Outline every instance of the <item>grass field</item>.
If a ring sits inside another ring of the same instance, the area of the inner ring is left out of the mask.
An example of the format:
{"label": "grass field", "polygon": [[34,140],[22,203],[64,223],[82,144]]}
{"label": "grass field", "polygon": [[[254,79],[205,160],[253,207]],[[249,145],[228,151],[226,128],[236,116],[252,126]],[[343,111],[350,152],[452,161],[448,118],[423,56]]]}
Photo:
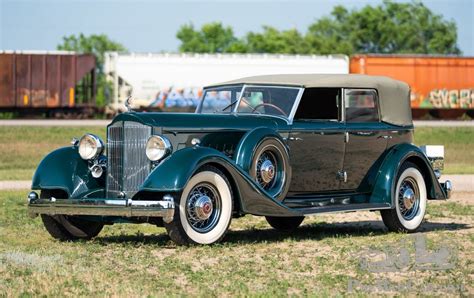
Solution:
{"label": "grass field", "polygon": [[[57,148],[64,146],[68,146],[72,137],[79,137],[88,132],[96,134],[100,136],[105,140],[105,127],[66,127],[62,128],[44,127],[0,127],[0,180],[27,180],[31,179],[35,168],[43,157],[49,152]],[[449,174],[474,174],[474,128],[427,128],[423,127],[416,130],[415,137],[416,144],[443,144],[446,148],[446,165],[444,173]]]}
{"label": "grass field", "polygon": [[[164,229],[149,225],[107,225],[98,237],[88,242],[59,242],[52,239],[42,226],[41,220],[27,217],[24,198],[28,190],[18,191],[4,191],[0,193],[0,296],[170,296],[227,296],[244,295],[273,297],[291,295],[318,296],[351,295],[355,296],[372,295],[376,293],[433,296],[473,296],[474,259],[473,206],[469,204],[469,194],[456,194],[451,202],[430,202],[427,218],[421,234],[410,235],[385,232],[378,213],[365,212],[323,215],[308,218],[296,232],[282,233],[272,230],[262,218],[250,216],[233,220],[231,228],[223,243],[211,246],[176,247],[166,235]],[[414,239],[421,236],[426,238],[426,248],[431,254],[448,247],[449,263],[454,266],[447,270],[428,270],[415,267]],[[365,259],[371,262],[385,256],[380,252],[374,255],[373,250],[394,249],[388,256],[398,257],[403,246],[410,252],[410,262],[388,272],[376,272],[363,264]]]}

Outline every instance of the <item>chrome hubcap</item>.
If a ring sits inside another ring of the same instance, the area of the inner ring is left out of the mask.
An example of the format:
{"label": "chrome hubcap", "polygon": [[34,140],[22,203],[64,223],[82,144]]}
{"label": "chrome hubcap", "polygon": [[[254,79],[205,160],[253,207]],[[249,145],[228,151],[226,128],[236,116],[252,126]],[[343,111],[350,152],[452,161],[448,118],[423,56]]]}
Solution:
{"label": "chrome hubcap", "polygon": [[256,175],[257,181],[265,190],[271,189],[275,185],[277,169],[277,159],[272,151],[268,150],[263,152],[260,156],[257,161],[256,170]]}
{"label": "chrome hubcap", "polygon": [[196,214],[197,217],[201,220],[205,220],[209,218],[213,210],[213,207],[211,199],[207,196],[206,197],[205,195],[198,198],[195,203],[194,210]]}
{"label": "chrome hubcap", "polygon": [[275,169],[273,164],[270,160],[266,159],[261,165],[260,170],[260,175],[263,182],[267,183],[271,182],[275,175]]}
{"label": "chrome hubcap", "polygon": [[418,186],[416,182],[413,178],[407,176],[402,182],[398,194],[398,203],[401,215],[404,219],[409,220],[413,219],[417,215],[419,208],[420,197],[419,192]]}
{"label": "chrome hubcap", "polygon": [[221,198],[216,188],[212,184],[206,183],[200,183],[191,190],[188,196],[186,204],[186,214],[188,222],[194,230],[200,233],[206,233],[213,229],[218,223],[221,211]]}
{"label": "chrome hubcap", "polygon": [[411,209],[413,206],[415,202],[415,195],[414,191],[410,188],[406,188],[403,194],[403,202],[405,206],[406,209]]}

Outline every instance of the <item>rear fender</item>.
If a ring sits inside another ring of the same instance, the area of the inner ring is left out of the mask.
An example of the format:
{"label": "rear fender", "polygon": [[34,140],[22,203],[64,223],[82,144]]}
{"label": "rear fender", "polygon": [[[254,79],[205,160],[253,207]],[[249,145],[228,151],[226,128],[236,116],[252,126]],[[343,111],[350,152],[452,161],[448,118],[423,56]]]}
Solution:
{"label": "rear fender", "polygon": [[77,147],[64,147],[56,150],[47,155],[39,164],[32,180],[32,189],[36,190],[49,189],[53,190],[58,189],[65,191],[69,198],[77,198],[102,188],[103,189],[105,184],[103,179],[96,179],[91,176],[87,161],[84,160],[79,156]]}
{"label": "rear fender", "polygon": [[163,161],[155,168],[142,185],[139,192],[145,191],[152,192],[181,192],[184,188],[189,180],[198,169],[205,165],[213,165],[225,170],[230,176],[228,180],[232,180],[235,186],[234,190],[234,199],[239,200],[240,212],[257,215],[280,216],[299,216],[302,214],[285,206],[271,197],[253,181],[251,177],[231,159],[220,152],[212,148],[195,146],[179,150]]}
{"label": "rear fender", "polygon": [[403,143],[390,148],[378,172],[373,191],[370,198],[370,203],[388,203],[393,206],[392,195],[394,192],[398,172],[403,163],[407,161],[411,162],[417,165],[424,177],[427,188],[428,199],[446,199],[447,195],[436,178],[430,163],[425,155],[420,148],[414,145],[406,143]]}

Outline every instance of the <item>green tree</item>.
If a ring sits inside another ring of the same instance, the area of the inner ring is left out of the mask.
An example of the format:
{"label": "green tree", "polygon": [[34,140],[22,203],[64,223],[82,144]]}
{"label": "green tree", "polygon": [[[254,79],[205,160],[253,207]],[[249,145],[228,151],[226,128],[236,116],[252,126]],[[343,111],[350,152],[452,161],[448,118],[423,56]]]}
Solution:
{"label": "green tree", "polygon": [[402,53],[437,54],[461,54],[457,44],[457,29],[454,22],[445,20],[439,15],[435,14],[421,3],[417,1],[406,3],[397,3],[386,0],[381,5],[375,6],[368,5],[359,10],[349,11],[341,6],[336,6],[333,10],[330,17],[323,18],[310,25],[306,36],[311,48],[311,52],[320,54],[335,53],[351,54],[356,53]]}
{"label": "green tree", "polygon": [[180,50],[182,52],[209,53],[243,52],[247,52],[243,43],[236,38],[231,27],[225,27],[219,22],[204,24],[200,30],[195,30],[193,24],[182,25],[176,35],[176,37],[181,41]]}
{"label": "green tree", "polygon": [[240,39],[235,37],[231,27],[225,27],[220,23],[212,23],[204,25],[200,30],[195,30],[192,25],[183,25],[176,36],[181,40],[180,52],[219,53],[232,52],[301,54],[331,54],[338,53],[350,55],[356,53],[404,53],[427,54],[461,54],[457,44],[457,29],[454,22],[445,20],[441,15],[435,14],[420,2],[397,3],[389,0],[385,0],[380,5],[374,6],[368,5],[360,9],[349,10],[341,6],[335,6],[331,14],[316,21],[308,27],[307,32],[302,33],[295,29],[281,31],[269,26],[264,26],[262,32],[250,32]]}
{"label": "green tree", "polygon": [[111,94],[111,85],[107,82],[103,72],[104,54],[107,51],[116,51],[123,52],[127,50],[123,45],[110,39],[105,34],[85,36],[82,33],[77,36],[75,35],[63,36],[63,42],[57,46],[58,50],[74,51],[80,53],[94,54],[97,60],[96,87],[97,85],[96,102],[98,106],[104,106],[108,99],[106,94]]}
{"label": "green tree", "polygon": [[254,53],[270,53],[293,54],[305,54],[309,52],[308,44],[304,37],[295,29],[280,31],[273,27],[267,26],[263,26],[263,33],[257,33],[249,32],[246,36],[245,41],[247,45],[247,51]]}
{"label": "green tree", "polygon": [[74,51],[80,53],[84,53],[93,54],[96,56],[98,68],[102,71],[104,60],[104,53],[107,51],[115,51],[122,52],[127,51],[125,47],[121,44],[110,39],[104,34],[97,35],[93,34],[89,36],[85,36],[84,34],[80,33],[78,36],[74,35],[64,36],[62,44],[57,45],[57,50]]}

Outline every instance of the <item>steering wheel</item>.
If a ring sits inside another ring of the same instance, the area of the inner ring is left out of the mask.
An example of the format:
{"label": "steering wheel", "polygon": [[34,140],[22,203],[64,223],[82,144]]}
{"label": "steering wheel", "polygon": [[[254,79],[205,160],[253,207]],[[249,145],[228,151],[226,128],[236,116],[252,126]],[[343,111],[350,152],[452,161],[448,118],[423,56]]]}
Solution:
{"label": "steering wheel", "polygon": [[287,114],[279,107],[273,104],[267,103],[261,103],[263,104],[259,104],[253,108],[253,112],[257,111],[260,107],[269,107],[274,109],[280,113],[284,116],[287,116]]}

